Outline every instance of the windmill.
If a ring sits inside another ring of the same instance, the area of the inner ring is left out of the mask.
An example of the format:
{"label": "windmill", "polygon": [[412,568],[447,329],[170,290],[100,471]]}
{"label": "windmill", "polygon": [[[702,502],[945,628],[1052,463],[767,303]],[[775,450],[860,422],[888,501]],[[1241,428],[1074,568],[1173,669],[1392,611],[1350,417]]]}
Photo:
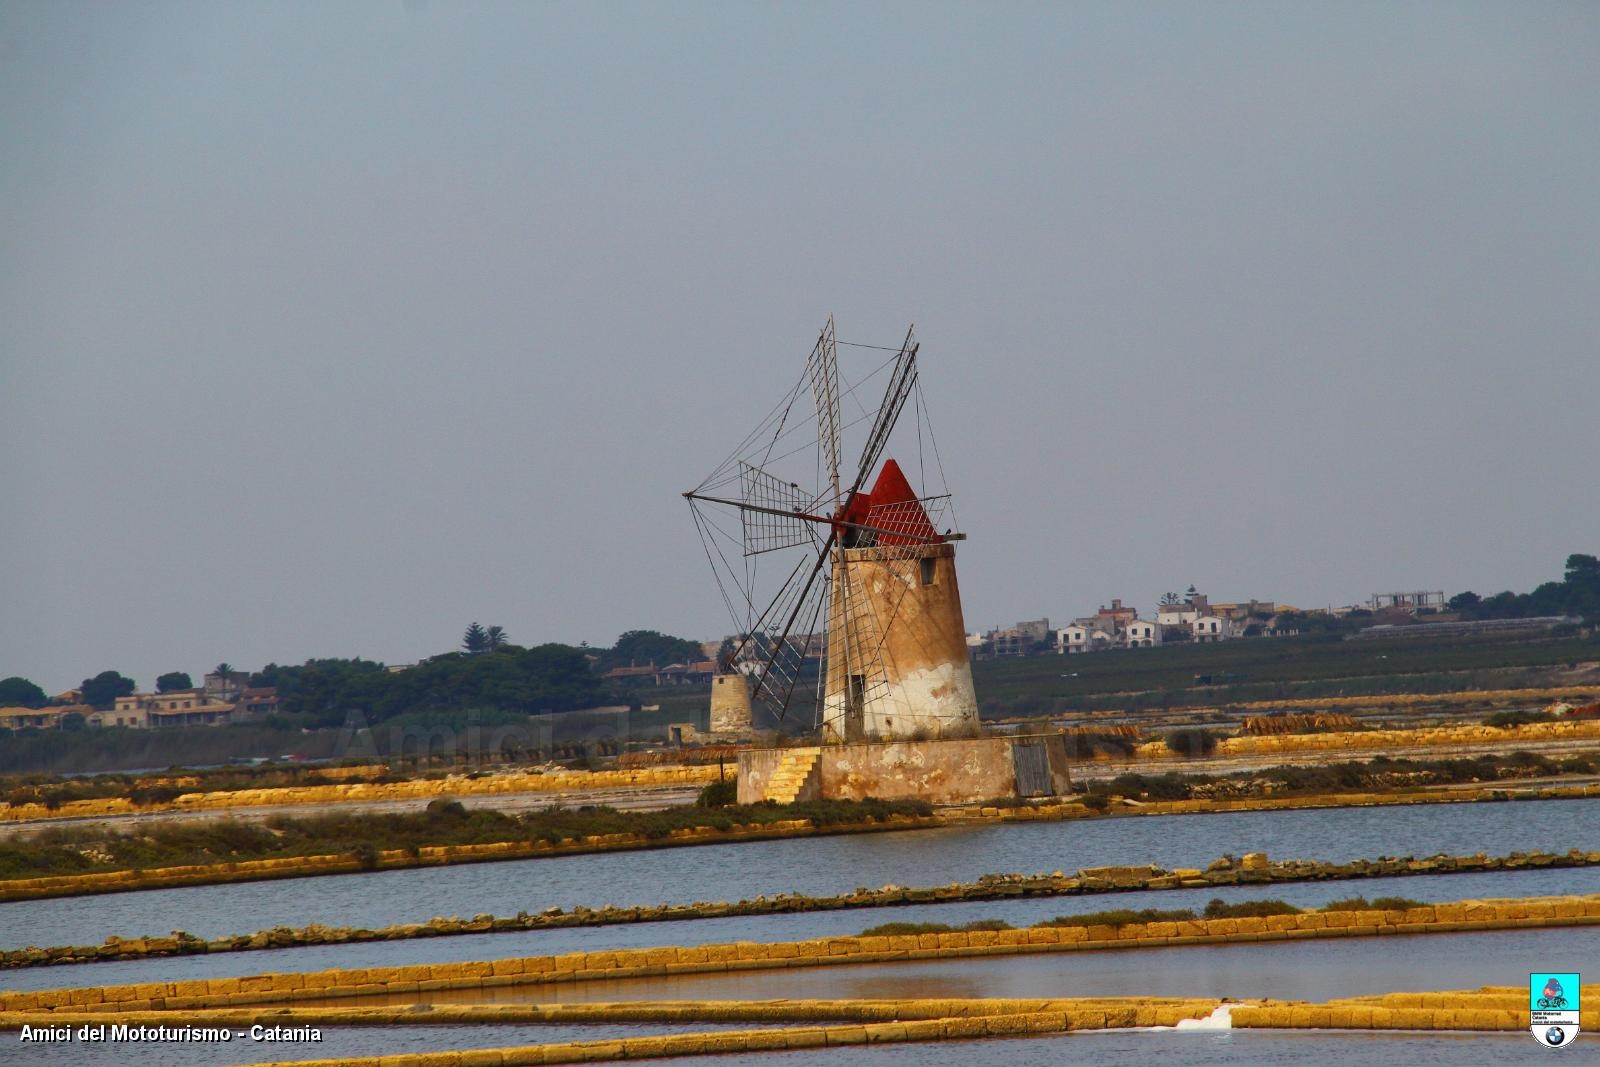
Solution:
{"label": "windmill", "polygon": [[[753,682],[757,698],[782,722],[819,728],[829,741],[949,736],[975,730],[977,714],[954,567],[953,511],[920,388],[914,330],[873,370],[853,385],[841,375],[838,347],[879,348],[837,341],[831,317],[817,339],[799,380],[742,443],[687,497],[717,583],[740,637],[731,659]],[[918,491],[887,451],[909,403],[915,412]],[[932,449],[940,492],[928,493],[924,444]],[[882,396],[874,409],[861,402],[882,377]],[[846,458],[847,442],[859,437],[860,449],[853,459]]]}

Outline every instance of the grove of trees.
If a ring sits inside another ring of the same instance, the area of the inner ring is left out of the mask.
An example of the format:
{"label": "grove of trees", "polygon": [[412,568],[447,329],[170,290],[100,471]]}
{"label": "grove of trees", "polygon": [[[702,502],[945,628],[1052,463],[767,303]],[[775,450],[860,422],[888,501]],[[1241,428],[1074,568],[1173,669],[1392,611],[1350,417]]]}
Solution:
{"label": "grove of trees", "polygon": [[1562,615],[1576,616],[1589,620],[1600,620],[1600,558],[1590,554],[1572,554],[1567,558],[1562,580],[1543,583],[1529,593],[1521,594],[1505,591],[1484,598],[1469,590],[1452,597],[1448,603],[1450,609],[1472,619],[1519,618]]}
{"label": "grove of trees", "polygon": [[159,676],[156,680],[156,693],[165,693],[194,688],[190,675],[185,672],[169,672]]}
{"label": "grove of trees", "polygon": [[100,710],[106,710],[113,706],[117,697],[131,695],[135,689],[135,681],[112,670],[106,670],[92,678],[86,679],[81,683],[82,701]]}
{"label": "grove of trees", "polygon": [[48,703],[48,697],[40,687],[27,679],[17,676],[13,676],[0,680],[0,707],[13,707],[42,708]]}
{"label": "grove of trees", "polygon": [[654,664],[662,667],[672,663],[688,663],[705,659],[700,643],[668,635],[652,630],[630,630],[619,636],[612,649],[599,651],[601,671],[620,666]]}
{"label": "grove of trees", "polygon": [[287,715],[301,717],[305,726],[332,726],[341,724],[350,710],[360,710],[371,723],[408,713],[453,712],[477,709],[528,714],[574,710],[605,703],[609,695],[582,649],[552,643],[527,649],[505,644],[479,653],[445,653],[401,671],[389,672],[380,664],[363,660],[320,659],[297,667],[270,665],[252,677],[252,685],[277,686],[280,706]]}

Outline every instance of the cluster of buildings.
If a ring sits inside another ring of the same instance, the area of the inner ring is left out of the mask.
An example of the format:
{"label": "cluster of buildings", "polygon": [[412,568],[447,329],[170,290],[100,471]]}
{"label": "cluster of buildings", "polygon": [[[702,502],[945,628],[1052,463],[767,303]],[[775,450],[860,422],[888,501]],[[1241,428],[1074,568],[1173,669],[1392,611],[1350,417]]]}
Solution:
{"label": "cluster of buildings", "polygon": [[80,702],[82,694],[74,689],[57,697],[63,703],[43,708],[0,708],[0,728],[58,728],[66,716],[79,715],[90,727],[122,727],[143,729],[201,725],[217,725],[261,719],[278,711],[277,690],[270,687],[248,687],[248,672],[208,673],[201,687],[154,693],[135,693],[116,698],[113,707],[103,710]]}
{"label": "cluster of buildings", "polygon": [[1212,643],[1242,637],[1276,637],[1297,634],[1304,616],[1325,615],[1340,618],[1369,618],[1377,624],[1359,632],[1365,636],[1379,636],[1386,632],[1436,631],[1448,625],[1468,631],[1479,624],[1450,622],[1445,593],[1433,590],[1375,593],[1366,603],[1302,611],[1287,604],[1253,599],[1228,603],[1214,602],[1191,586],[1185,595],[1169,594],[1158,604],[1152,617],[1142,619],[1137,609],[1116,598],[1093,614],[1078,618],[1063,626],[1053,628],[1047,618],[1019,622],[1012,626],[968,635],[967,642],[974,655],[1001,657],[1049,653],[1070,654],[1117,648],[1147,648],[1174,642]]}
{"label": "cluster of buildings", "polygon": [[1138,609],[1116,598],[1093,613],[1054,629],[1047,618],[1019,622],[1014,626],[968,635],[968,644],[977,655],[1016,656],[1053,652],[1060,654],[1089,652],[1115,648],[1148,648],[1175,641],[1211,643],[1247,636],[1281,636],[1296,632],[1283,617],[1298,610],[1272,601],[1251,600],[1228,603],[1211,603],[1206,595],[1192,590],[1183,597],[1170,596],[1157,606],[1153,618],[1141,618]]}

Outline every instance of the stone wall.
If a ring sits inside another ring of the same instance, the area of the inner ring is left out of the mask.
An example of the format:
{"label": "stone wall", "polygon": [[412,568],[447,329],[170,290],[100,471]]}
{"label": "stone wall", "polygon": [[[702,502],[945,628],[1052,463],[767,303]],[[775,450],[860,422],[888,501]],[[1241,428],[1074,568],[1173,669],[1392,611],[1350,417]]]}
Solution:
{"label": "stone wall", "polygon": [[[1010,737],[955,740],[911,741],[823,747],[821,759],[821,796],[831,799],[922,799],[934,804],[956,804],[1017,795],[1017,777],[1013,752],[1016,742]],[[1044,744],[1049,758],[1054,795],[1066,794],[1071,788],[1064,743],[1057,734],[1036,739]]]}
{"label": "stone wall", "polygon": [[[1525,1031],[1529,1025],[1527,987],[1485,987],[1480,990],[1394,993],[1333,1000],[1321,1005],[1301,1002],[1242,1006],[1233,1011],[1234,1026],[1250,1028],[1512,1031]],[[1580,1028],[1593,1031],[1600,1023],[1600,1008],[1592,1007],[1600,997],[1600,985],[1586,983],[1582,986]]]}
{"label": "stone wall", "polygon": [[789,750],[782,748],[752,748],[739,751],[737,766],[737,801],[741,804],[758,804],[765,795],[768,783]]}
{"label": "stone wall", "polygon": [[[826,800],[919,799],[934,804],[960,804],[1018,795],[1014,749],[1019,739],[1006,737],[886,742],[822,746],[818,758],[817,795]],[[739,802],[754,803],[763,796],[768,783],[789,749],[748,749],[738,755]],[[1063,738],[1058,733],[1027,738],[1025,744],[1042,744],[1046,752],[1050,795],[1063,796],[1071,791],[1069,763]]]}
{"label": "stone wall", "polygon": [[53,810],[39,804],[0,807],[0,821],[24,821],[124,814],[139,812],[217,810],[242,807],[409,800],[442,797],[478,797],[521,793],[704,784],[718,779],[719,767],[712,765],[694,766],[662,766],[623,770],[496,774],[475,778],[456,776],[389,783],[357,782],[180,794],[171,804],[140,807],[123,797],[95,798],[68,802]]}

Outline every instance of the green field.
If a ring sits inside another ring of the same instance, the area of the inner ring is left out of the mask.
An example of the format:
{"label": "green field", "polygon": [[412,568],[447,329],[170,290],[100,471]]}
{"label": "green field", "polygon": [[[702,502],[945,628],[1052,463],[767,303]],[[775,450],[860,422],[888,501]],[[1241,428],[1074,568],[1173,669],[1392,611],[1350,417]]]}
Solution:
{"label": "green field", "polygon": [[[1468,690],[1593,685],[1600,693],[1600,636],[1508,640],[1503,636],[1345,641],[1318,635],[1272,639],[1241,639],[1215,644],[1176,644],[1147,649],[980,660],[973,665],[982,716],[989,719],[1106,710],[1140,711],[1189,706],[1215,706],[1259,700],[1284,700],[1408,693],[1454,693]],[[642,703],[660,708],[631,716],[636,737],[672,721],[705,724],[710,700],[707,687],[679,686],[636,691]],[[811,720],[810,692],[799,693],[788,717],[796,733]]]}
{"label": "green field", "polygon": [[[1127,710],[1242,702],[1401,693],[1449,693],[1467,690],[1574,684],[1600,686],[1600,636],[1513,640],[1491,637],[1347,641],[1317,637],[1236,640],[1217,644],[1177,644],[1144,649],[989,660],[974,664],[975,680],[985,718],[1117,708]],[[1201,684],[1200,676],[1210,676],[1216,684]]]}

